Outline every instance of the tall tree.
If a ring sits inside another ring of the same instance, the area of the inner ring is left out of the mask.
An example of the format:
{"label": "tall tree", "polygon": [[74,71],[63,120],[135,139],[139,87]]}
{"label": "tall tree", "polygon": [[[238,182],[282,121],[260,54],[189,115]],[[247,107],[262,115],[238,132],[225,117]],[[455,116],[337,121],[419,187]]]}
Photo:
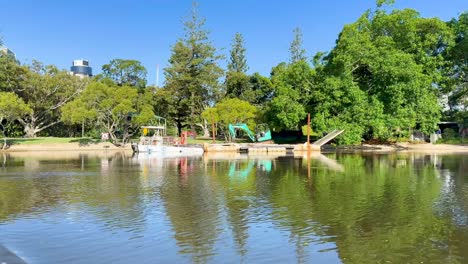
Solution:
{"label": "tall tree", "polygon": [[204,29],[205,19],[199,16],[196,3],[192,8],[190,19],[184,22],[185,37],[176,42],[172,49],[172,54],[169,60],[170,66],[164,69],[166,79],[166,83],[164,89],[168,90],[171,97],[170,103],[173,110],[169,113],[172,120],[176,123],[179,133],[185,125],[189,124],[193,132],[202,111],[218,98],[221,96],[221,88],[219,82],[219,78],[223,75],[223,70],[218,66],[217,61],[223,57],[216,54],[216,49],[211,43],[208,38],[208,32]]}
{"label": "tall tree", "polygon": [[251,98],[246,98],[251,95],[252,86],[249,80],[251,78],[245,73],[248,69],[247,62],[246,62],[244,42],[242,35],[237,32],[233,40],[230,52],[230,56],[227,67],[228,71],[226,75],[225,85],[226,89],[226,96],[233,98],[240,98],[244,100],[248,100]]}
{"label": "tall tree", "polygon": [[294,63],[307,60],[305,48],[304,50],[303,45],[303,37],[302,30],[298,27],[293,30],[294,36],[294,38],[290,45],[290,63]]}
{"label": "tall tree", "polygon": [[453,89],[449,90],[449,105],[455,118],[461,122],[459,123],[464,123],[464,126],[468,126],[468,12],[464,12],[456,19],[452,19],[448,24],[452,29],[455,35],[455,46],[445,54],[449,63],[451,79],[453,84]]}
{"label": "tall tree", "polygon": [[318,67],[317,89],[313,90],[309,107],[314,113],[313,123],[317,132],[326,132],[334,128],[340,128],[348,130],[337,139],[342,143],[349,144],[358,143],[364,137],[368,139],[394,139],[407,136],[411,129],[417,129],[425,133],[433,132],[440,117],[441,108],[438,103],[438,96],[444,88],[447,78],[441,70],[446,63],[441,54],[453,44],[451,31],[444,21],[433,18],[423,18],[415,11],[410,9],[396,10],[388,13],[384,10],[379,9],[374,12],[368,11],[354,23],[344,27],[334,48],[324,59],[324,66]]}
{"label": "tall tree", "polygon": [[245,98],[251,92],[252,88],[252,86],[250,82],[250,77],[246,74],[242,72],[227,72],[226,76],[225,85],[226,93],[226,97],[235,98],[240,98],[244,100],[249,99]]}
{"label": "tall tree", "polygon": [[270,122],[274,129],[297,130],[304,119],[306,115],[306,106],[309,102],[311,94],[314,88],[313,84],[314,80],[315,72],[305,60],[300,60],[293,64],[281,63],[277,66],[273,68],[271,78],[274,91],[274,97],[267,105],[266,117]]}
{"label": "tall tree", "polygon": [[146,82],[147,71],[145,67],[140,62],[136,60],[118,59],[112,59],[109,64],[102,65],[103,76],[114,81],[118,86],[131,86],[141,88],[145,88],[147,81]]}
{"label": "tall tree", "polygon": [[228,71],[231,72],[246,73],[248,69],[248,67],[245,54],[246,50],[243,37],[241,33],[236,33],[234,39],[233,38],[230,54],[230,58],[227,68],[228,66]]}
{"label": "tall tree", "polygon": [[273,98],[274,92],[273,86],[270,79],[257,73],[250,76],[251,90],[251,94],[248,93],[244,94],[243,100],[245,100],[256,106],[262,106],[269,102]]}

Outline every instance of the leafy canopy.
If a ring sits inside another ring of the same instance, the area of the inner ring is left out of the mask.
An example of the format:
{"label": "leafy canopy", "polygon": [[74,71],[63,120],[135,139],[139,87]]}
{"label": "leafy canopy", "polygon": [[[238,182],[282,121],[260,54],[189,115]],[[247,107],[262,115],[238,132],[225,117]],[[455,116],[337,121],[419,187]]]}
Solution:
{"label": "leafy canopy", "polygon": [[145,67],[140,62],[136,60],[120,59],[113,59],[109,63],[102,66],[102,75],[107,78],[113,81],[120,86],[131,86],[141,88],[145,88],[147,81],[146,82],[147,71]]}
{"label": "leafy canopy", "polygon": [[74,100],[66,105],[62,110],[62,120],[70,124],[80,123],[86,120],[93,122],[96,126],[104,128],[115,142],[117,141],[117,131],[122,135],[122,142],[125,143],[132,134],[137,132],[140,125],[150,124],[154,116],[151,104],[151,93],[138,93],[138,90],[133,87],[127,86],[114,86],[101,82],[96,81],[89,84],[82,94]]}

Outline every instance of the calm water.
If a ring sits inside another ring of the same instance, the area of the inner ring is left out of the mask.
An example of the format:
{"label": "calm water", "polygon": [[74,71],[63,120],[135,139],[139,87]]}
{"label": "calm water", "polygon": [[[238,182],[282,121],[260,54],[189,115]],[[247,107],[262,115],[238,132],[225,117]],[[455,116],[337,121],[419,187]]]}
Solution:
{"label": "calm water", "polygon": [[309,160],[304,157],[279,157],[215,156],[209,157],[160,159],[150,156],[133,156],[123,153],[41,153],[36,155],[16,153],[4,155],[0,153],[0,242],[31,263],[295,263],[468,263],[468,155],[378,154],[337,154],[315,155]]}

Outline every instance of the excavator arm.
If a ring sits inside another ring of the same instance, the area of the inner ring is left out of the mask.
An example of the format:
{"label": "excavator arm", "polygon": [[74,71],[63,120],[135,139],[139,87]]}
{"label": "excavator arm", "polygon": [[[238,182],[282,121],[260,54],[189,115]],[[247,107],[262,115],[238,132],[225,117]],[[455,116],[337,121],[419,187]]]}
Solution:
{"label": "excavator arm", "polygon": [[256,142],[256,138],[254,133],[251,132],[247,125],[248,124],[240,123],[238,124],[229,124],[228,127],[230,133],[232,138],[235,139],[236,137],[236,129],[238,129],[242,130],[247,133],[248,137],[253,141],[251,142]]}

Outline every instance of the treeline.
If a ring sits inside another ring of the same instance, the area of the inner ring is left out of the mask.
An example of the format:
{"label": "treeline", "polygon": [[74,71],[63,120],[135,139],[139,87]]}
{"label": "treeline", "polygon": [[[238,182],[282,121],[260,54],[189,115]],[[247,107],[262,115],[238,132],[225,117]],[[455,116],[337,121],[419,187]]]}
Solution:
{"label": "treeline", "polygon": [[355,144],[365,140],[376,139],[385,141],[407,138],[414,129],[430,134],[437,129],[437,123],[443,118],[466,124],[468,119],[468,39],[468,13],[464,12],[447,23],[437,18],[423,18],[417,11],[410,9],[386,11],[379,2],[377,7],[364,13],[356,22],[344,26],[336,41],[335,47],[330,52],[320,52],[309,58],[303,46],[301,29],[297,28],[290,46],[290,60],[274,66],[269,77],[257,73],[249,74],[244,39],[239,32],[233,37],[226,71],[218,65],[224,58],[209,40],[209,35],[205,28],[205,19],[200,16],[195,5],[191,15],[184,23],[185,35],[172,46],[168,67],[164,68],[165,82],[163,87],[148,86],[146,82],[146,70],[139,61],[116,59],[102,67],[102,74],[89,79],[80,79],[56,68],[35,62],[30,65],[22,65],[13,58],[4,55],[0,56],[0,128],[4,135],[33,137],[39,135],[78,136],[82,127],[89,136],[104,130],[109,132],[113,140],[125,142],[137,132],[140,125],[153,123],[154,115],[163,116],[180,133],[183,129],[197,130],[200,135],[209,136],[212,123],[216,123],[217,131],[225,131],[229,123],[244,122],[252,126],[256,123],[266,123],[274,130],[300,130],[306,123],[307,113],[312,113],[312,131],[321,134],[336,129],[347,130],[337,139],[339,144]]}

